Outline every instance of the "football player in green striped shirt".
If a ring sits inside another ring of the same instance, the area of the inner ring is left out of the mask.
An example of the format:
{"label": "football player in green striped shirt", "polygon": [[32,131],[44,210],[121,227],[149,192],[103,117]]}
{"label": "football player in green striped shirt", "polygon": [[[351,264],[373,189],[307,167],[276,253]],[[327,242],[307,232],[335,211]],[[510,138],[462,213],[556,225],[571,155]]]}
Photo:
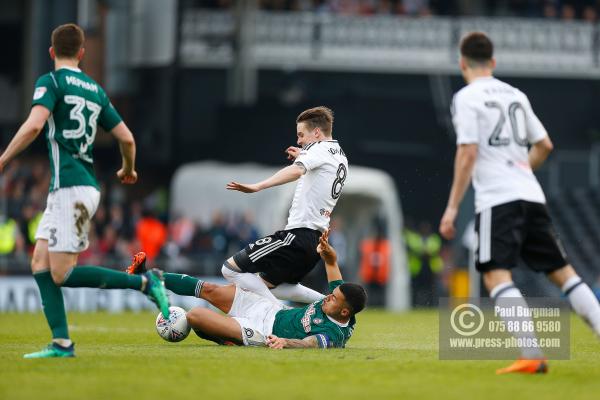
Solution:
{"label": "football player in green striped shirt", "polygon": [[[330,292],[324,299],[300,308],[288,308],[283,304],[233,285],[221,286],[202,281],[186,275],[165,273],[165,283],[167,288],[178,294],[185,295],[194,295],[203,299],[228,315],[223,315],[207,308],[197,307],[187,312],[187,319],[198,336],[222,344],[230,342],[251,346],[267,346],[274,349],[293,348],[343,348],[351,336],[356,322],[355,315],[365,307],[367,297],[364,288],[360,285],[344,282],[337,262],[336,251],[328,244],[328,230],[321,235],[317,250],[324,262],[328,280]],[[138,253],[129,269],[130,273],[142,273],[145,269],[145,258],[143,253]]]}
{"label": "football player in green striped shirt", "polygon": [[87,249],[90,221],[97,209],[100,199],[99,186],[94,173],[92,149],[98,126],[111,133],[119,143],[123,166],[116,174],[123,184],[134,184],[138,178],[135,169],[135,142],[132,134],[110,102],[104,90],[77,67],[84,54],[84,34],[81,28],[74,24],[66,24],[55,28],[51,38],[50,57],[54,60],[55,70],[40,77],[36,82],[30,114],[0,157],[0,173],[8,162],[27,147],[43,130],[48,145],[51,179],[46,208],[36,233],[36,242],[31,263],[32,272],[40,291],[44,313],[52,333],[53,342],[42,351],[26,354],[24,358],[74,357],[74,345],[70,339],[61,287],[91,287],[107,289],[126,288],[143,291],[160,309],[166,318],[169,313],[169,306],[160,271],[147,271],[142,275],[132,275],[97,266],[76,266],[79,253]]}

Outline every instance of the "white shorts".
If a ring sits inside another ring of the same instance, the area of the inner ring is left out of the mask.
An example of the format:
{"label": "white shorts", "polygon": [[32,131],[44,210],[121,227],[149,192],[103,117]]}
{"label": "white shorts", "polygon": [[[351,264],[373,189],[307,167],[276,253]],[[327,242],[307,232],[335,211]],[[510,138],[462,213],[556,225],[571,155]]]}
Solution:
{"label": "white shorts", "polygon": [[93,186],[74,186],[73,187],[61,188],[49,193],[47,200],[47,205],[39,224],[35,237],[37,239],[44,239],[48,241],[48,251],[53,252],[60,252],[79,253],[87,249],[89,245],[88,235],[90,227],[90,222],[98,207],[100,199],[100,192]]}
{"label": "white shorts", "polygon": [[244,345],[249,346],[265,346],[267,336],[271,334],[276,313],[286,307],[281,303],[276,303],[255,293],[236,287],[236,291],[233,303],[230,312],[227,314],[232,317],[240,324],[242,337]]}

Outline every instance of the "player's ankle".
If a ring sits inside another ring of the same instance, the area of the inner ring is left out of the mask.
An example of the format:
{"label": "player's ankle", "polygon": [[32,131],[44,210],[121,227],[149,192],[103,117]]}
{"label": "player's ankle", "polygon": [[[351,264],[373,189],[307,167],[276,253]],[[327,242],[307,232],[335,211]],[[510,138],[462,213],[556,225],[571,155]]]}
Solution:
{"label": "player's ankle", "polygon": [[71,346],[72,345],[72,341],[69,339],[57,338],[52,340],[53,342],[61,346],[66,348]]}

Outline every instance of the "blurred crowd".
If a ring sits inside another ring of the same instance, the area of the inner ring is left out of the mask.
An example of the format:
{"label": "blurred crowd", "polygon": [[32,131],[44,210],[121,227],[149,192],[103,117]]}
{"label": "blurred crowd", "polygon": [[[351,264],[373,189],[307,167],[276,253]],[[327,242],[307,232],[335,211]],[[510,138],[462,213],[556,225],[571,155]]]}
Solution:
{"label": "blurred crowd", "polygon": [[[89,248],[80,254],[79,265],[99,265],[122,269],[128,265],[132,255],[141,250],[146,252],[151,266],[157,265],[164,269],[199,275],[219,275],[223,260],[261,237],[251,214],[216,212],[208,223],[202,224],[183,216],[169,216],[167,191],[162,188],[140,188],[145,196],[131,195],[126,190],[131,189],[119,184],[109,175],[104,175],[97,167],[97,174],[101,183],[102,199],[90,226]],[[15,160],[8,165],[1,176],[0,219],[0,273],[28,273],[30,259],[35,242],[35,234],[46,204],[50,175],[47,160],[42,158]],[[371,294],[371,305],[383,305],[385,301],[385,288],[389,278],[391,250],[384,221],[376,220],[354,249],[349,248],[341,219],[332,219],[330,240],[338,252],[340,264],[349,276],[354,276],[368,286]],[[407,227],[405,234],[413,288],[415,305],[428,306],[435,305],[435,298],[444,291],[444,251],[441,240],[429,225],[422,224],[417,228]],[[322,268],[316,268],[309,279],[314,287],[327,288]],[[347,265],[351,258],[356,266]]]}
{"label": "blurred crowd", "polygon": [[[226,255],[258,239],[259,233],[250,214],[215,213],[208,224],[200,224],[185,217],[176,217],[169,220],[167,192],[164,188],[154,189],[141,199],[129,199],[124,186],[117,183],[111,185],[105,184],[112,179],[101,179],[102,200],[92,221],[89,238],[90,247],[80,255],[79,263],[121,268],[126,266],[133,254],[141,250],[146,252],[150,262],[164,265],[173,263],[181,269],[196,273],[215,274]],[[50,175],[47,159],[17,160],[10,163],[4,171],[0,182],[2,195],[0,199],[0,270],[27,270],[30,256],[35,242],[35,234],[46,204]]]}
{"label": "blurred crowd", "polygon": [[[600,0],[257,0],[260,8],[265,10],[286,11],[304,11],[327,12],[351,15],[368,15],[379,14],[416,16],[447,15],[506,16],[559,19],[568,20],[580,19],[592,22],[597,21],[600,10]],[[216,8],[229,8],[233,6],[235,0],[187,0],[188,5],[195,7]]]}

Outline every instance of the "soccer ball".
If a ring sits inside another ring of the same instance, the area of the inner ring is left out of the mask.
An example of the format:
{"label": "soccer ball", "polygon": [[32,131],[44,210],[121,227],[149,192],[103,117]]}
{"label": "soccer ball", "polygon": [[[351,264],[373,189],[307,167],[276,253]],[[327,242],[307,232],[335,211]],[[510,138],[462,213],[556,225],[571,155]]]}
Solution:
{"label": "soccer ball", "polygon": [[159,313],[156,319],[156,329],[159,335],[165,340],[171,342],[178,342],[184,340],[190,332],[191,328],[187,321],[185,310],[180,307],[174,306],[169,307],[170,314],[169,319],[165,319],[161,313]]}

